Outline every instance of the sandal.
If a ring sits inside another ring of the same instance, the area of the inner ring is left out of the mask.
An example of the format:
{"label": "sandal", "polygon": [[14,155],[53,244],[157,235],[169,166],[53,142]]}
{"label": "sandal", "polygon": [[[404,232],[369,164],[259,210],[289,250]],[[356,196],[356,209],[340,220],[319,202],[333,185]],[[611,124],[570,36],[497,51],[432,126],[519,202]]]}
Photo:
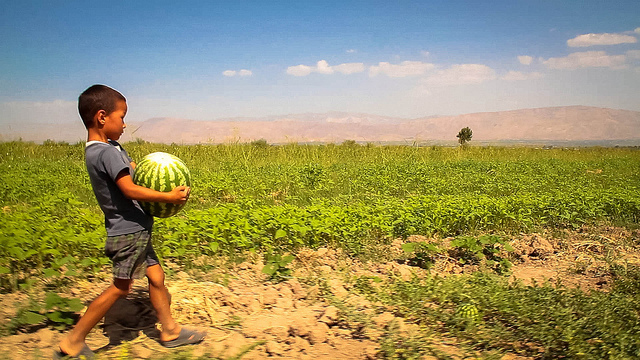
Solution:
{"label": "sandal", "polygon": [[172,348],[187,345],[196,344],[202,342],[206,336],[206,332],[199,332],[195,330],[183,327],[180,332],[179,336],[175,339],[167,341],[160,341],[160,344],[168,348]]}

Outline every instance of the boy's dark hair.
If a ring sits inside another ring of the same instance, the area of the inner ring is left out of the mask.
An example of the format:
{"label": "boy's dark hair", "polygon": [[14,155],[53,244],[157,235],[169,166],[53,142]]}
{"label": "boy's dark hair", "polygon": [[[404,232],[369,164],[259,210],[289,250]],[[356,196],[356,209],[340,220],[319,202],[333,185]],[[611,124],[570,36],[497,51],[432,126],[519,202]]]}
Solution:
{"label": "boy's dark hair", "polygon": [[103,110],[108,114],[114,111],[118,101],[126,101],[126,99],[121,93],[116,90],[104,85],[97,84],[88,88],[79,96],[78,103],[78,111],[87,129],[92,125],[93,117],[98,111]]}

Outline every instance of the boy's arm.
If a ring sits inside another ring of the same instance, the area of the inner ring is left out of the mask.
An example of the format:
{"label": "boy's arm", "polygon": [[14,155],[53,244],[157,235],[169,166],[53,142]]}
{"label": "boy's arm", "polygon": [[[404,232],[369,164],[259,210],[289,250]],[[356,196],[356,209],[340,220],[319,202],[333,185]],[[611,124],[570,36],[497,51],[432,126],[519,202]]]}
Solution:
{"label": "boy's arm", "polygon": [[136,163],[133,161],[130,162],[131,168],[135,170],[136,166]]}
{"label": "boy's arm", "polygon": [[168,192],[162,192],[137,185],[133,182],[132,178],[129,174],[128,170],[125,169],[118,174],[116,181],[117,186],[128,199],[149,202],[159,202],[180,204],[184,204],[189,199],[190,188],[185,186],[179,186]]}

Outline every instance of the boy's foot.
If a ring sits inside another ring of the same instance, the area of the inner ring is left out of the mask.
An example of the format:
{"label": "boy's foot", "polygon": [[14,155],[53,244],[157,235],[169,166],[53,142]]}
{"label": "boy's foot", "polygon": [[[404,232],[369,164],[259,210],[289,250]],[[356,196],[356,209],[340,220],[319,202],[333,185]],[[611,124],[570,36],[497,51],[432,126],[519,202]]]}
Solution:
{"label": "boy's foot", "polygon": [[74,356],[70,355],[62,350],[54,352],[54,357],[53,357],[55,360],[68,358],[77,359],[83,359],[90,360],[95,359],[95,353],[85,344],[81,351],[76,355]]}
{"label": "boy's foot", "polygon": [[182,328],[177,338],[172,340],[166,341],[160,341],[160,344],[168,348],[172,348],[181,346],[186,345],[195,344],[199,343],[205,339],[206,333],[191,329],[183,327]]}

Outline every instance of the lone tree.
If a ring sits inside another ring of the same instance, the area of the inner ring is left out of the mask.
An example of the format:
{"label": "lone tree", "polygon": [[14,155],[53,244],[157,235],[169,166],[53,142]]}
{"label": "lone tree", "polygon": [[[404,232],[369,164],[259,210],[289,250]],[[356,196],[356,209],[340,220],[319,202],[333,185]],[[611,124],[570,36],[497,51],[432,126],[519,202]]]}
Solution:
{"label": "lone tree", "polygon": [[468,127],[464,127],[466,128],[461,129],[457,135],[458,141],[461,145],[465,145],[466,143],[467,142],[471,140],[472,136],[472,130]]}

